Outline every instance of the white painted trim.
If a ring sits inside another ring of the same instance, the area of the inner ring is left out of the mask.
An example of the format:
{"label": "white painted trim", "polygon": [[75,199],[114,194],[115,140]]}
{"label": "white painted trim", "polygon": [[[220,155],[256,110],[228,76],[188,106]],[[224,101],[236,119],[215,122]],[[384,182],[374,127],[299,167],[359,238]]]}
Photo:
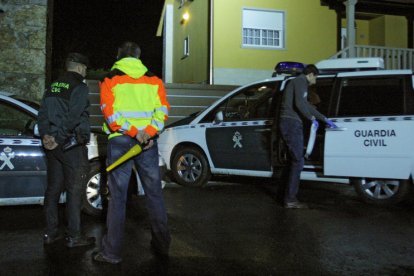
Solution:
{"label": "white painted trim", "polygon": [[164,30],[165,28],[164,35],[164,42],[163,40],[164,47],[163,70],[163,79],[165,83],[173,83],[173,14],[174,10],[172,4],[168,4],[166,7],[165,17]]}
{"label": "white painted trim", "polygon": [[244,68],[214,68],[214,84],[233,85],[244,85],[252,82],[270,78],[272,74],[272,67],[268,70],[264,70]]}

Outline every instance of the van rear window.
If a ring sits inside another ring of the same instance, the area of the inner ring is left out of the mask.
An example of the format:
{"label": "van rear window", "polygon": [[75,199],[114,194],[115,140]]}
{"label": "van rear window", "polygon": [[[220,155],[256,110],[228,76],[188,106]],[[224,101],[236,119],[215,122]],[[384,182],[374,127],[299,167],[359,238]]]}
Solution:
{"label": "van rear window", "polygon": [[342,117],[371,116],[385,116],[404,115],[404,79],[402,78],[382,76],[381,78],[377,77],[345,79],[341,81],[340,95],[337,112],[337,116]]}

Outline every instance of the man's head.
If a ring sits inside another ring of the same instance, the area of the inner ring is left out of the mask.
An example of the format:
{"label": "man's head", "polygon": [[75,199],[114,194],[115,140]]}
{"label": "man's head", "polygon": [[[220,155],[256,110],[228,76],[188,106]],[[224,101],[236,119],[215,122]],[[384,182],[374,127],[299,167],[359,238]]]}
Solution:
{"label": "man's head", "polygon": [[128,42],[124,42],[118,49],[117,60],[127,57],[139,58],[141,53],[141,49],[140,48],[136,43],[127,41]]}
{"label": "man's head", "polygon": [[84,77],[86,76],[86,70],[89,63],[89,61],[87,57],[79,53],[69,53],[66,59],[65,65],[67,71],[70,71],[78,73]]}
{"label": "man's head", "polygon": [[319,71],[315,65],[311,64],[308,64],[304,69],[302,73],[306,76],[307,79],[311,86],[312,85],[316,83],[316,79],[319,74]]}

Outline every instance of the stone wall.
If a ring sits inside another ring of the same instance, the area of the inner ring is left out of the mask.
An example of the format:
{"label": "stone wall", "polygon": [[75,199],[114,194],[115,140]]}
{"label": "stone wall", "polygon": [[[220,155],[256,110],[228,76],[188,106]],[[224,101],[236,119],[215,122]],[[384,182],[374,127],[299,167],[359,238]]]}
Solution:
{"label": "stone wall", "polygon": [[22,97],[38,100],[42,97],[45,84],[46,70],[46,48],[47,26],[47,0],[0,0],[0,91],[5,91],[14,93]]}

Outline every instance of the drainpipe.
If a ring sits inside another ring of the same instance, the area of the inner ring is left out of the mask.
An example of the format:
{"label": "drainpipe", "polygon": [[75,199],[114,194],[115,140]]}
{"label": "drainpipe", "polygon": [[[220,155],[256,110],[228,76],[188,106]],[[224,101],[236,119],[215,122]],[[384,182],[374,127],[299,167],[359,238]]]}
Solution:
{"label": "drainpipe", "polygon": [[214,40],[214,0],[210,0],[209,3],[210,4],[209,11],[209,51],[208,55],[209,61],[209,83],[210,85],[214,84],[214,66],[213,62],[214,58],[213,54]]}
{"label": "drainpipe", "polygon": [[349,57],[356,57],[355,46],[355,4],[356,6],[358,0],[350,0],[346,1],[346,7],[347,27],[347,45],[349,49]]}

